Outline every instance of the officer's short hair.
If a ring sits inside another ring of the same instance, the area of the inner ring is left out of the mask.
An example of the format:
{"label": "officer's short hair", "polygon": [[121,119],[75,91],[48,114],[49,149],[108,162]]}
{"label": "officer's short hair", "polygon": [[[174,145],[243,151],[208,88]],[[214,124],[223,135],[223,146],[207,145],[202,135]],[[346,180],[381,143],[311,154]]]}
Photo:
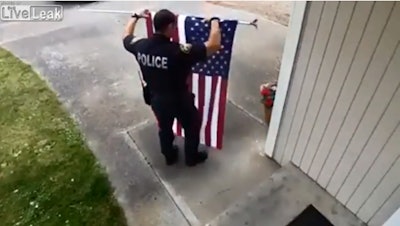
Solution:
{"label": "officer's short hair", "polygon": [[159,32],[163,32],[168,26],[169,25],[173,23],[176,23],[176,18],[175,14],[170,11],[166,9],[162,9],[157,12],[154,17],[153,22],[155,30],[155,31]]}

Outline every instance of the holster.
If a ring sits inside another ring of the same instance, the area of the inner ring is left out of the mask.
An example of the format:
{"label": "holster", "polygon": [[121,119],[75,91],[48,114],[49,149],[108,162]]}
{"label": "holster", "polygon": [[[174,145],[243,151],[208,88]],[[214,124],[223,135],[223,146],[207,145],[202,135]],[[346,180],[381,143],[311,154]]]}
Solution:
{"label": "holster", "polygon": [[146,104],[150,106],[151,105],[152,95],[152,94],[148,86],[147,87],[147,83],[144,80],[141,74],[141,73],[140,69],[138,72],[139,78],[141,82],[143,97]]}
{"label": "holster", "polygon": [[152,94],[151,93],[149,88],[147,87],[149,86],[142,86],[144,100],[147,105],[151,105]]}

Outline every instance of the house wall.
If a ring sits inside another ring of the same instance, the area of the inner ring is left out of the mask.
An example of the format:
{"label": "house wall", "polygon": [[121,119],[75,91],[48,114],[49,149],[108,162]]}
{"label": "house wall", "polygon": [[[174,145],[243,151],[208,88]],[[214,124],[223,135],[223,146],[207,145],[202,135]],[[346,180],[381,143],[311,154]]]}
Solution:
{"label": "house wall", "polygon": [[335,197],[362,220],[370,225],[381,225],[400,207],[400,46],[400,2],[308,2],[301,35],[276,142],[273,158],[282,164],[292,162]]}

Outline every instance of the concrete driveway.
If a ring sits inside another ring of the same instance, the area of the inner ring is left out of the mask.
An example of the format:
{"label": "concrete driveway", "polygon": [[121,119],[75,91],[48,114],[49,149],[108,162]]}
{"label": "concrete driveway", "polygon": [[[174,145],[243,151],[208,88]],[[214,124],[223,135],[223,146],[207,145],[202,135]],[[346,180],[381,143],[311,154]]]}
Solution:
{"label": "concrete driveway", "polygon": [[[130,225],[187,225],[193,222],[185,213],[185,207],[178,205],[149,164],[136,147],[131,145],[124,134],[154,120],[150,109],[143,103],[139,80],[136,73],[138,68],[133,57],[123,49],[121,38],[123,27],[129,16],[125,15],[84,13],[78,11],[77,7],[124,10],[134,10],[140,8],[147,8],[155,10],[162,8],[168,8],[178,13],[201,15],[216,15],[226,18],[252,20],[258,16],[249,13],[221,7],[203,2],[101,2],[97,3],[74,4],[69,3],[65,7],[63,22],[16,22],[0,23],[0,45],[14,53],[35,68],[58,94],[60,99],[81,126],[89,145],[98,159],[106,168],[112,183],[116,189],[116,196],[124,209]],[[287,28],[260,18],[258,31],[248,26],[238,26],[232,62],[228,96],[232,104],[245,110],[248,117],[260,124],[263,112],[259,100],[258,88],[261,83],[276,78],[273,58],[281,54]],[[144,25],[142,21],[137,29],[137,33],[144,36]],[[257,145],[257,150],[262,147],[263,143]]]}

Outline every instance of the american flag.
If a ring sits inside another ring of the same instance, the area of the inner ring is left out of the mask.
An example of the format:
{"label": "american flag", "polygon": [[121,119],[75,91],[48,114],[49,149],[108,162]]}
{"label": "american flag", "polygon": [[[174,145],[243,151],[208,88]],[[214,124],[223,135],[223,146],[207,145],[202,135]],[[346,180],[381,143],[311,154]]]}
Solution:
{"label": "american flag", "polygon": [[[233,42],[238,21],[236,20],[222,20],[220,25],[222,36],[222,49],[208,59],[208,61],[203,63],[197,63],[192,69],[192,73],[189,79],[188,83],[191,90],[195,95],[195,104],[199,111],[202,118],[202,124],[200,134],[200,143],[218,149],[222,149],[225,115],[225,109],[227,101],[227,89],[232,49]],[[203,22],[204,18],[181,15],[177,15],[177,28],[174,36],[173,41],[181,43],[204,43],[208,39],[210,27],[208,23]],[[153,22],[154,13],[150,12],[146,20],[147,33],[148,37],[152,36],[154,32]],[[175,118],[173,129],[176,135],[184,137],[184,131],[179,122]]]}

